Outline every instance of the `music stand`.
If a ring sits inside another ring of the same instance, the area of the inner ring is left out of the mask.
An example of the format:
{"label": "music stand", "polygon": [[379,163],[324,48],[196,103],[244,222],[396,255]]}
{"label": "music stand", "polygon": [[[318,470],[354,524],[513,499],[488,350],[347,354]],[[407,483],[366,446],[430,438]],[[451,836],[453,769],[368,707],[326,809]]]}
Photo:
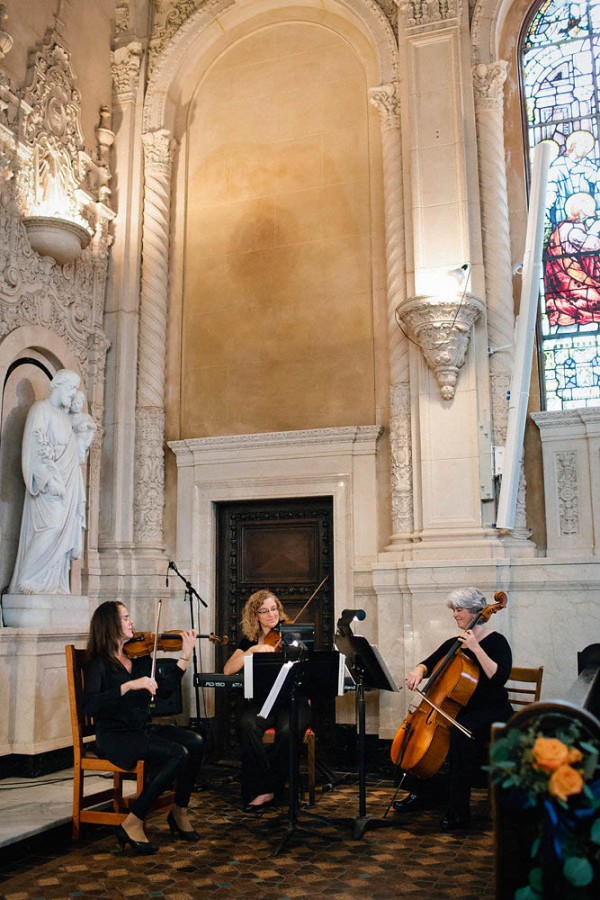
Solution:
{"label": "music stand", "polygon": [[[307,659],[290,660],[282,665],[271,689],[258,715],[266,719],[273,709],[283,705],[288,707],[289,715],[289,768],[288,779],[289,791],[288,814],[288,826],[275,850],[273,855],[277,855],[297,831],[307,834],[319,836],[317,831],[299,825],[298,772],[299,761],[298,746],[299,735],[298,714],[298,691],[302,686],[302,693],[309,697],[317,691],[338,693],[340,684],[343,684],[343,657],[335,651],[316,651]],[[331,821],[321,816],[305,813],[311,818],[331,825]]]}
{"label": "music stand", "polygon": [[335,645],[346,657],[346,664],[356,683],[356,708],[359,787],[359,816],[352,819],[354,839],[361,839],[367,827],[383,827],[397,824],[393,820],[372,818],[366,814],[366,709],[365,690],[386,690],[396,692],[400,690],[388,669],[377,647],[370,644],[365,637],[353,635],[348,627],[345,634],[337,633],[334,638]]}

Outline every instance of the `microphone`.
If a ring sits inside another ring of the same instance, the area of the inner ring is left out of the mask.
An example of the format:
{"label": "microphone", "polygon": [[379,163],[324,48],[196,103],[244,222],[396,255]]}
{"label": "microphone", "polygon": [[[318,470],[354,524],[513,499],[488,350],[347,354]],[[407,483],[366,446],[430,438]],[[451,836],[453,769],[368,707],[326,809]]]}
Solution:
{"label": "microphone", "polygon": [[169,588],[169,578],[168,574],[173,564],[169,561],[167,566],[165,583],[167,588],[168,586]]}
{"label": "microphone", "polygon": [[342,636],[349,637],[353,634],[350,626],[353,621],[363,621],[366,617],[366,612],[362,609],[344,609],[338,621],[337,625],[338,633]]}
{"label": "microphone", "polygon": [[366,614],[365,610],[361,609],[351,610],[353,609],[346,609],[342,611],[341,619],[348,623],[355,620],[362,621],[366,619]]}

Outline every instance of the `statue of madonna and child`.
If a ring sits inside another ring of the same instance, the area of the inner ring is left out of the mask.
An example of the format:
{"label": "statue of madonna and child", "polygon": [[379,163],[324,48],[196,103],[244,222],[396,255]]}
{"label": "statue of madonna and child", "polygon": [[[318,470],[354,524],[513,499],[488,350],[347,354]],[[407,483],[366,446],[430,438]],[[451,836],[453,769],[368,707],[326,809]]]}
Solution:
{"label": "statue of madonna and child", "polygon": [[11,594],[70,594],[69,576],[72,561],[81,557],[83,550],[83,532],[86,522],[86,503],[85,488],[81,465],[85,462],[97,428],[91,416],[83,412],[85,397],[80,388],[80,377],[73,371],[62,369],[50,380],[50,397],[33,403],[27,417],[22,442],[22,472],[26,487],[17,556],[9,590]]}

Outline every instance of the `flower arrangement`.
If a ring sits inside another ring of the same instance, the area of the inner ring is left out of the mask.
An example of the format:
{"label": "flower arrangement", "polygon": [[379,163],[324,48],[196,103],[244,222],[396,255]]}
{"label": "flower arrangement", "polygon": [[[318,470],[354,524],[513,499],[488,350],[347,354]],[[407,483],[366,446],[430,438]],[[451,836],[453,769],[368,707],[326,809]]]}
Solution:
{"label": "flower arrangement", "polygon": [[527,730],[510,729],[493,743],[488,768],[492,781],[500,788],[499,801],[506,808],[521,810],[536,810],[539,815],[539,827],[530,849],[531,866],[528,883],[515,891],[515,900],[537,900],[548,895],[545,885],[552,884],[553,895],[569,898],[592,898],[600,895],[597,878],[600,871],[600,743],[582,735],[582,725],[577,720],[559,719],[555,716],[539,717]]}

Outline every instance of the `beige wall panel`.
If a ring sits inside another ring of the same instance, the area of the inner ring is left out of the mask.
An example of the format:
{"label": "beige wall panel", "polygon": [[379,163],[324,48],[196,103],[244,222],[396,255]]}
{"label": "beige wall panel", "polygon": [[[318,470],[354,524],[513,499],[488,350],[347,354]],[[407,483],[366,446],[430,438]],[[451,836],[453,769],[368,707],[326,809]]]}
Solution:
{"label": "beige wall panel", "polygon": [[181,361],[181,435],[188,437],[375,423],[374,357],[367,85],[362,65],[348,45],[328,29],[304,22],[265,27],[229,48],[205,76],[190,110]]}

